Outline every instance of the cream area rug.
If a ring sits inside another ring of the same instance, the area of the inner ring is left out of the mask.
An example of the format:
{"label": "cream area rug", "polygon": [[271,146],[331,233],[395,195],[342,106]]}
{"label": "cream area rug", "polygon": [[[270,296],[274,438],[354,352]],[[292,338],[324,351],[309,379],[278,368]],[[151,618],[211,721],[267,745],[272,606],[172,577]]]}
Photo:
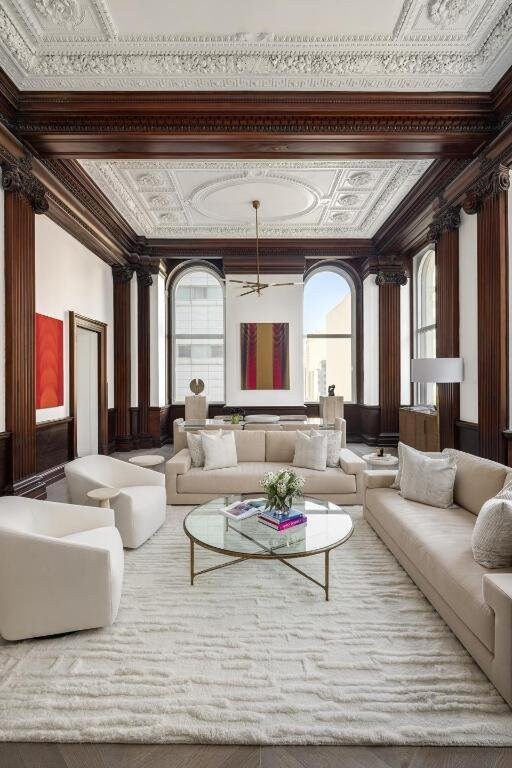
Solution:
{"label": "cream area rug", "polygon": [[[140,549],[126,552],[125,586],[117,623],[111,628],[0,646],[0,739],[37,741],[192,742],[283,744],[356,744],[512,745],[512,714],[507,705],[369,526],[363,521],[360,508],[351,507],[356,526],[353,537],[331,555],[331,601],[326,603],[321,590],[280,563],[245,562],[199,577],[194,587],[189,586],[189,546],[176,511],[169,510],[168,523]],[[299,565],[319,579],[323,576],[323,556],[301,560]],[[219,556],[197,548],[197,569],[222,561]]]}

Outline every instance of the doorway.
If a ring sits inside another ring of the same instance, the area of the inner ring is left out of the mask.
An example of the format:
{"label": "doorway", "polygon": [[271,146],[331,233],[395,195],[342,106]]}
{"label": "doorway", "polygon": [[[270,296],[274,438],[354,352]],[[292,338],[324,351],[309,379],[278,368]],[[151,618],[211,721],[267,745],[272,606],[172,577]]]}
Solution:
{"label": "doorway", "polygon": [[98,427],[99,417],[98,364],[98,338],[96,332],[78,326],[76,334],[76,406],[77,456],[80,457],[99,453]]}
{"label": "doorway", "polygon": [[106,324],[70,312],[70,414],[73,418],[72,425],[72,455],[76,457],[108,452],[108,427],[106,361]]}

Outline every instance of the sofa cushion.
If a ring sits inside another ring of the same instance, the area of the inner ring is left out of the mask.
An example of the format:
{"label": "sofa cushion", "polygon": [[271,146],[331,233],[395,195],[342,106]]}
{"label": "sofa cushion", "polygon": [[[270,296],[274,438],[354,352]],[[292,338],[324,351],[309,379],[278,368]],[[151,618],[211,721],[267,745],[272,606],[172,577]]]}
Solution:
{"label": "sofa cushion", "polygon": [[[212,494],[249,493],[262,494],[262,489],[259,482],[266,472],[277,472],[285,466],[293,468],[291,464],[282,462],[277,463],[265,462],[239,462],[236,467],[207,472],[200,468],[192,468],[186,474],[177,476],[177,493]],[[297,471],[305,478],[304,494],[312,496],[316,494],[348,494],[356,492],[356,480],[354,475],[347,475],[339,468],[328,468],[321,473],[315,470],[301,469]]]}
{"label": "sofa cushion", "polygon": [[402,449],[402,469],[400,485],[400,495],[407,499],[442,508],[447,508],[453,505],[453,491],[456,472],[455,459],[448,455],[443,455],[439,458],[430,458],[404,445]]}
{"label": "sofa cushion", "polygon": [[512,567],[512,512],[511,489],[502,491],[508,498],[493,497],[484,503],[477,517],[472,536],[472,549],[475,560],[483,566],[491,569],[507,567]]}
{"label": "sofa cushion", "polygon": [[265,462],[265,432],[259,431],[244,431],[234,433],[238,460],[240,462]]}
{"label": "sofa cushion", "polygon": [[494,645],[494,615],[491,609],[484,601],[482,583],[486,569],[474,561],[471,546],[471,539],[476,517],[472,513],[459,507],[453,507],[445,510],[425,505],[402,498],[397,491],[389,488],[367,489],[366,505],[369,512],[379,523],[466,625],[492,653]]}
{"label": "sofa cushion", "polygon": [[293,463],[295,467],[313,469],[319,471],[325,471],[327,460],[327,436],[314,430],[309,433],[297,432]]}
{"label": "sofa cushion", "polygon": [[204,469],[207,471],[236,466],[238,461],[234,432],[225,431],[220,431],[220,434],[214,433],[210,435],[205,432],[202,436],[202,444],[204,452]]}
{"label": "sofa cushion", "polygon": [[453,449],[448,448],[443,450],[443,454],[448,454],[455,459],[457,466],[454,488],[454,502],[477,516],[483,504],[489,499],[493,497],[503,488],[509,469],[501,464]]}
{"label": "sofa cushion", "polygon": [[283,431],[281,432],[267,432],[266,437],[265,458],[267,462],[279,462],[292,463],[294,458],[296,437],[296,431],[287,432]]}

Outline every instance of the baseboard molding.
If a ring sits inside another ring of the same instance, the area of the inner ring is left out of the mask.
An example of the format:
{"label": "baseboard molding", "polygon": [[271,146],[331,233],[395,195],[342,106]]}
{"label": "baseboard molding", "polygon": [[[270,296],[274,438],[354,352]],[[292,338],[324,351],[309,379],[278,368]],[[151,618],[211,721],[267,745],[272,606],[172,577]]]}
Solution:
{"label": "baseboard molding", "polygon": [[369,443],[372,444],[376,444],[384,446],[397,446],[399,441],[399,433],[386,433],[380,432],[375,443]]}

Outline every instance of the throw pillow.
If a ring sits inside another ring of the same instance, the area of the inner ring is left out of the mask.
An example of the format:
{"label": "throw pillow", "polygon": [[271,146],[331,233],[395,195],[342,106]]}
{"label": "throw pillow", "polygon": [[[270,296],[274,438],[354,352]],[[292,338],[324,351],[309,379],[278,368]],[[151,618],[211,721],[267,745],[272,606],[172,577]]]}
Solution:
{"label": "throw pillow", "polygon": [[475,561],[487,568],[512,568],[512,501],[508,498],[500,497],[502,492],[484,503],[478,515],[473,531],[471,544]]}
{"label": "throw pillow", "polygon": [[327,439],[327,454],[326,467],[339,467],[340,465],[339,459],[340,457],[342,434],[340,430],[329,430],[323,431],[311,430],[310,434],[317,436],[325,435]]}
{"label": "throw pillow", "polygon": [[327,459],[327,437],[323,434],[318,434],[306,433],[298,431],[296,435],[294,460],[293,461],[294,466],[317,470],[321,470],[325,471]]}
{"label": "throw pillow", "polygon": [[453,491],[457,466],[452,456],[446,456],[442,458],[431,458],[405,445],[402,448],[402,469],[400,485],[400,494],[407,499],[440,508],[446,508],[453,505]]}
{"label": "throw pillow", "polygon": [[438,452],[422,452],[407,445],[403,443],[399,442],[398,445],[398,457],[399,461],[398,468],[394,483],[389,487],[400,490],[400,486],[402,471],[402,450],[405,446],[409,451],[413,451],[418,454],[426,456],[430,458],[439,458],[445,456],[445,454]]}
{"label": "throw pillow", "polygon": [[[204,466],[204,458],[205,460],[204,451],[202,445],[202,435],[204,432],[193,433],[188,431],[186,435],[187,439],[187,446],[190,453],[192,466],[198,468]],[[223,430],[210,431],[209,434],[219,436]]]}
{"label": "throw pillow", "polygon": [[204,470],[211,470],[238,466],[235,438],[233,431],[222,431],[220,435],[213,436],[205,431],[202,435],[202,445],[205,457],[204,466]]}

